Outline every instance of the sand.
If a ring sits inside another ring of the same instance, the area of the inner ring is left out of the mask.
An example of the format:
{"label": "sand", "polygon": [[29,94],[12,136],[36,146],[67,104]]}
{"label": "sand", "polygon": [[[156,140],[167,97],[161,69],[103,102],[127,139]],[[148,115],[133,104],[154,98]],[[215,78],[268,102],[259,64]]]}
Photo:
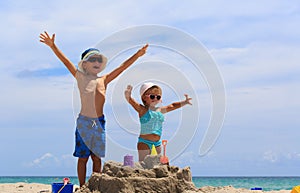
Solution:
{"label": "sand", "polygon": [[0,192],[3,193],[41,193],[45,192],[44,193],[48,192],[51,193],[51,185],[42,184],[34,183],[24,183],[18,182],[20,183],[12,183],[0,184]]}
{"label": "sand", "polygon": [[[79,189],[77,185],[74,185],[74,190],[77,189],[76,193],[131,193],[135,192],[142,193],[168,193],[166,192],[175,193],[257,193],[266,192],[266,191],[235,188],[231,186],[219,187],[213,187],[209,186],[197,188],[192,181],[192,175],[189,167],[181,168],[175,166],[163,165],[159,163],[160,157],[158,156],[147,156],[144,161],[135,163],[133,167],[127,166],[123,166],[123,163],[113,161],[109,161],[104,164],[102,174],[94,173],[83,187]],[[32,183],[13,183],[9,184],[0,184],[0,193],[51,193],[51,185]],[[290,193],[292,190],[282,190],[280,191],[267,191],[270,193]]]}
{"label": "sand", "polygon": [[[0,193],[51,193],[51,185],[34,183],[24,183],[18,182],[20,183],[12,183],[0,184]],[[203,187],[199,189],[204,193],[261,193],[266,191],[253,191],[245,189],[237,189],[233,187],[229,186],[225,186],[227,187]],[[283,190],[279,191],[268,191],[268,193],[289,193],[292,191],[290,190]],[[187,190],[186,193],[190,193]]]}
{"label": "sand", "polygon": [[[205,187],[197,188],[192,181],[192,176],[190,167],[180,168],[176,166],[163,165],[159,163],[160,157],[159,156],[147,156],[143,162],[139,163],[140,162],[135,163],[134,167],[125,166],[121,163],[113,161],[109,161],[104,164],[102,174],[93,174],[88,181],[83,187],[76,191],[76,193],[130,193],[134,192],[143,193],[168,193],[166,192],[175,193],[256,193],[265,192],[258,190],[238,189],[231,186],[221,187]],[[270,191],[270,193],[290,193],[289,189],[280,191]]]}
{"label": "sand", "polygon": [[[0,184],[0,193],[50,193],[52,192],[52,188],[51,185],[47,184],[33,183],[29,183],[19,182],[17,183],[4,183]],[[74,190],[79,187],[78,185],[74,185]]]}

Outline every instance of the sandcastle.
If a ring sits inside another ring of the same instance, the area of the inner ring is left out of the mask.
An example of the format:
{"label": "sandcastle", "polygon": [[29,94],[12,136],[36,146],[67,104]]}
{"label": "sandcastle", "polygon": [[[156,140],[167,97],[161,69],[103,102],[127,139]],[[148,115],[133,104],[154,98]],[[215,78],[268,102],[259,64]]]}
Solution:
{"label": "sandcastle", "polygon": [[83,187],[76,191],[76,193],[132,193],[136,192],[145,193],[149,193],[153,192],[160,193],[187,193],[202,192],[201,190],[196,188],[192,181],[192,177],[191,172],[189,167],[181,168],[175,166],[163,165],[160,162],[160,155],[148,155],[143,162],[138,162],[134,163],[134,167],[127,166],[123,166],[123,163],[112,161],[108,161],[104,164],[102,174],[94,173]]}

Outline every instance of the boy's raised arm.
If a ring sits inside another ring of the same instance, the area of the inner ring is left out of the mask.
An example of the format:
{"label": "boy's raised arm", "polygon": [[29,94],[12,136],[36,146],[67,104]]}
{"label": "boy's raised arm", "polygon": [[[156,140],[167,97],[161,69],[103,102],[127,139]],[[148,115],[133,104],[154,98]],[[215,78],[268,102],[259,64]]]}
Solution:
{"label": "boy's raised arm", "polygon": [[144,55],[145,54],[148,47],[148,44],[147,44],[140,49],[132,56],[123,63],[118,67],[108,74],[106,76],[105,83],[107,84],[113,80],[125,70],[132,64],[140,57]]}
{"label": "boy's raised arm", "polygon": [[55,54],[64,64],[73,76],[75,77],[77,70],[75,66],[62,52],[56,45],[54,41],[55,39],[55,34],[51,35],[53,36],[51,38],[48,33],[45,30],[45,32],[40,34],[40,42],[41,42],[49,46]]}

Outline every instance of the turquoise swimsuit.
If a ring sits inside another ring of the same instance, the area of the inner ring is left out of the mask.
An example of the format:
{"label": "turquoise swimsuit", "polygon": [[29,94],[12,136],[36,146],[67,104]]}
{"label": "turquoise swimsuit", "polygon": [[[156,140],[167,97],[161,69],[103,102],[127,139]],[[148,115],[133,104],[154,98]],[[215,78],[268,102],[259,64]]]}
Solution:
{"label": "turquoise swimsuit", "polygon": [[[164,116],[161,112],[149,110],[141,117],[140,116],[141,130],[140,135],[147,134],[155,134],[159,136],[163,135],[162,134],[162,124],[164,121]],[[161,145],[161,140],[157,141],[152,141],[144,139],[140,137],[139,138],[138,143],[144,143],[148,145],[149,149],[151,149],[152,145],[159,146]]]}

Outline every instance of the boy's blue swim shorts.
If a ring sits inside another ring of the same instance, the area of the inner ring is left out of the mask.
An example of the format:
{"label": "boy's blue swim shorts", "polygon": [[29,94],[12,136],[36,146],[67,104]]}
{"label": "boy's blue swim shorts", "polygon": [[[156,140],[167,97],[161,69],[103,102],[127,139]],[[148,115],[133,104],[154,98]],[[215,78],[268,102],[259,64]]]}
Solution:
{"label": "boy's blue swim shorts", "polygon": [[83,158],[89,157],[92,153],[98,157],[105,157],[105,146],[106,142],[105,127],[105,119],[104,115],[98,118],[90,118],[85,116],[79,115],[77,119],[77,123],[75,135],[75,150],[73,154],[73,156]]}

